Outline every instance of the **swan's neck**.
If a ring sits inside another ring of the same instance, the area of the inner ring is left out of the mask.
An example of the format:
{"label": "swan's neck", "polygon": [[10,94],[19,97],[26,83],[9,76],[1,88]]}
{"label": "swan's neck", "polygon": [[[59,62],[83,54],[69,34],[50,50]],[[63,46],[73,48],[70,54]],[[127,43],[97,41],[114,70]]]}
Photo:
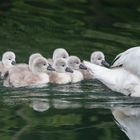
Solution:
{"label": "swan's neck", "polygon": [[116,85],[116,83],[120,76],[121,75],[123,74],[123,70],[118,68],[117,70],[115,69],[110,69],[94,64],[90,65],[89,66],[90,70],[91,69],[93,77],[94,78],[99,80],[103,83],[110,88],[111,88]]}
{"label": "swan's neck", "polygon": [[102,81],[106,81],[109,77],[110,76],[112,75],[112,70],[109,69],[95,64],[94,63],[91,69],[93,73],[92,73],[94,77],[95,78]]}

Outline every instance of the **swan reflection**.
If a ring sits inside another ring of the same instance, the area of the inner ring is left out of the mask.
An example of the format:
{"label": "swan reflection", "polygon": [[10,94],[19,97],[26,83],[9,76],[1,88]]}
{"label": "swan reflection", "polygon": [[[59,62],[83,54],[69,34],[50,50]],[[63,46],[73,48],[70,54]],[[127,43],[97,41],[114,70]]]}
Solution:
{"label": "swan reflection", "polygon": [[127,135],[130,140],[139,140],[140,138],[140,131],[139,133],[140,127],[140,107],[136,107],[129,106],[125,107],[116,107],[112,109],[112,113],[114,117],[117,124],[123,132]]}

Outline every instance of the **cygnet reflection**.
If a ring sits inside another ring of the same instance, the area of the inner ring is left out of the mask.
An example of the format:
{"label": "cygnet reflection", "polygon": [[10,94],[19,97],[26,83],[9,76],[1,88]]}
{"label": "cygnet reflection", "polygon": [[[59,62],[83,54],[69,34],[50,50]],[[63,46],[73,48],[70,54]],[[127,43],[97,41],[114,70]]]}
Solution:
{"label": "cygnet reflection", "polygon": [[38,112],[42,112],[47,111],[50,107],[49,102],[48,101],[38,100],[40,99],[32,101],[32,103],[30,105],[33,109],[34,110]]}

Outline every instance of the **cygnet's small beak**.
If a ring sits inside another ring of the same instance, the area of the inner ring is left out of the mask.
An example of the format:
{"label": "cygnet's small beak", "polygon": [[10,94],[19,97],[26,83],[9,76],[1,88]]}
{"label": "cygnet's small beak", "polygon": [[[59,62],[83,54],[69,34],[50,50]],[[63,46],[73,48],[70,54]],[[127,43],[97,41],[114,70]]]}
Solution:
{"label": "cygnet's small beak", "polygon": [[49,67],[48,65],[47,70],[51,71],[55,71],[56,70],[52,67],[53,66],[49,64]]}
{"label": "cygnet's small beak", "polygon": [[107,62],[108,61],[102,60],[101,64],[106,67],[109,68],[110,66],[111,65]]}
{"label": "cygnet's small beak", "polygon": [[67,72],[73,73],[73,70],[70,68],[68,67],[64,70]]}
{"label": "cygnet's small beak", "polygon": [[16,61],[12,61],[11,64],[14,65],[16,64]]}
{"label": "cygnet's small beak", "polygon": [[80,69],[87,70],[87,67],[83,64],[81,63],[79,66]]}

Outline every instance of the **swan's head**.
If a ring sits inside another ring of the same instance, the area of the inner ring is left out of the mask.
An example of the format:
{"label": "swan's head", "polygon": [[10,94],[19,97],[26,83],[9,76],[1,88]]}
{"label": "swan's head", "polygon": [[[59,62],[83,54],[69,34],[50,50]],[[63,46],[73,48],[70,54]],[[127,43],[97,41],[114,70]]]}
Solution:
{"label": "swan's head", "polygon": [[39,53],[33,53],[35,54],[31,54],[29,58],[29,67],[31,70],[31,66],[35,58],[36,59],[38,57],[39,57],[43,56]]}
{"label": "swan's head", "polygon": [[91,58],[90,59],[91,63],[102,66],[109,67],[111,66],[105,61],[105,57],[103,53],[104,52],[98,51],[96,51],[91,54]]}
{"label": "swan's head", "polygon": [[53,53],[53,61],[58,58],[62,58],[67,59],[69,56],[68,52],[64,49],[62,48],[57,48],[59,49],[55,49]]}
{"label": "swan's head", "polygon": [[15,61],[16,58],[15,53],[11,51],[9,51],[5,52],[2,56],[2,62],[6,67],[10,67],[16,64],[16,59]]}
{"label": "swan's head", "polygon": [[68,66],[74,70],[85,69],[86,71],[87,67],[82,63],[81,64],[81,60],[76,56],[70,56],[67,61],[68,61]]}
{"label": "swan's head", "polygon": [[62,73],[69,72],[73,73],[73,71],[70,67],[69,69],[66,59],[62,58],[59,58],[55,60],[53,66],[57,72]]}
{"label": "swan's head", "polygon": [[31,67],[31,71],[36,74],[37,73],[45,73],[49,70],[50,71],[54,71],[55,69],[48,63],[47,59],[41,56],[42,57],[38,57],[34,59],[32,65],[29,67]]}

